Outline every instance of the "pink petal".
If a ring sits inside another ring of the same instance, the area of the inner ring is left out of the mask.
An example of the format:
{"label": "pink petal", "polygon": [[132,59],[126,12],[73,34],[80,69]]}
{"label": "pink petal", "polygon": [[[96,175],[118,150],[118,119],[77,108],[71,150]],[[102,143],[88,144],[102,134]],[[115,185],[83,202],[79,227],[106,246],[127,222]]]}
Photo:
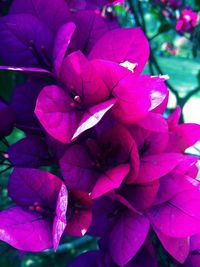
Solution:
{"label": "pink petal", "polygon": [[200,125],[193,123],[185,123],[177,126],[173,131],[170,136],[168,151],[170,150],[173,151],[179,151],[184,152],[186,148],[187,148],[193,145],[198,141],[200,140]]}
{"label": "pink petal", "polygon": [[182,263],[184,263],[187,257],[188,257],[190,244],[190,239],[189,237],[181,238],[176,238],[165,235],[160,231],[155,228],[154,229],[159,239],[163,246],[169,254],[179,262]]}
{"label": "pink petal", "polygon": [[52,242],[51,225],[48,220],[45,219],[38,213],[28,211],[20,207],[16,206],[0,212],[0,240],[1,240],[9,244],[19,250],[34,252],[38,252],[52,247]]}
{"label": "pink petal", "polygon": [[155,155],[145,156],[141,159],[140,168],[139,174],[135,182],[138,183],[144,183],[152,181],[157,179],[165,175],[170,172],[183,160],[183,156],[182,154],[174,153],[163,153],[161,154]]}
{"label": "pink petal", "polygon": [[75,236],[84,236],[87,231],[92,221],[92,211],[91,213],[92,200],[89,194],[85,192],[73,190],[69,193],[71,193],[71,198],[73,199],[73,203],[75,203],[76,207],[72,213],[71,217],[69,218],[65,233],[68,235]]}
{"label": "pink petal", "polygon": [[[126,61],[133,63],[137,63],[138,65],[136,68],[135,72],[140,73],[143,69],[148,59],[149,55],[149,45],[147,40],[144,34],[140,28],[124,28],[122,29],[118,29],[110,31],[101,38],[96,44],[93,48],[89,55],[89,59],[95,59],[93,58],[108,60],[118,63],[122,63]],[[126,42],[123,41],[126,40]]]}
{"label": "pink petal", "polygon": [[142,120],[138,123],[139,126],[150,131],[161,132],[167,132],[168,130],[168,125],[165,119],[161,114],[157,113],[149,112],[147,116]]}
{"label": "pink petal", "polygon": [[91,210],[87,209],[77,209],[74,214],[69,220],[66,229],[66,234],[72,236],[84,236],[88,229],[91,223],[92,219],[92,214]]}
{"label": "pink petal", "polygon": [[177,106],[175,110],[170,114],[167,121],[168,121],[169,129],[172,130],[177,126],[180,118],[181,113],[181,109],[180,106]]}
{"label": "pink petal", "polygon": [[115,189],[119,188],[122,182],[128,173],[130,169],[130,165],[128,164],[122,164],[118,166],[110,170],[109,170],[97,180],[97,182],[94,187],[92,191],[92,197],[93,199],[99,197],[108,192],[114,189]]}
{"label": "pink petal", "polygon": [[35,110],[35,113],[40,122],[48,133],[52,136],[59,141],[63,143],[67,143],[71,141],[71,138],[80,121],[82,113],[73,111],[70,105],[72,101],[70,97],[66,93],[65,91],[54,85],[50,85],[52,86],[47,86],[43,88],[38,97]]}
{"label": "pink petal", "polygon": [[122,123],[130,124],[135,123],[147,116],[150,106],[151,106],[149,92],[151,83],[148,81],[152,78],[147,75],[140,76],[138,77],[131,74],[120,81],[117,85],[113,90],[113,95],[117,100],[116,104],[112,110],[113,115]]}
{"label": "pink petal", "polygon": [[124,67],[114,62],[105,60],[98,59],[94,59],[90,61],[92,65],[99,74],[102,79],[109,90],[111,92],[112,92],[119,82],[131,73],[131,71]]}
{"label": "pink petal", "polygon": [[168,100],[169,91],[168,90],[164,82],[165,82],[165,77],[163,76],[151,76],[151,80],[150,78],[149,83],[151,102],[151,106],[150,110],[153,110],[154,112],[163,113],[165,110],[167,106],[168,101],[166,101],[166,99]]}
{"label": "pink petal", "polygon": [[166,202],[166,203],[156,206],[150,209],[147,213],[152,225],[154,226],[163,233],[168,236],[174,237],[177,238],[183,238],[196,234],[200,232],[200,220],[184,212],[178,207],[174,205],[173,206],[170,202]]}
{"label": "pink petal", "polygon": [[101,78],[98,73],[90,62],[79,50],[67,56],[64,60],[61,72],[61,79],[65,84],[73,93],[75,95],[79,96],[86,106],[94,105],[101,102],[107,100],[110,94],[109,91]]}

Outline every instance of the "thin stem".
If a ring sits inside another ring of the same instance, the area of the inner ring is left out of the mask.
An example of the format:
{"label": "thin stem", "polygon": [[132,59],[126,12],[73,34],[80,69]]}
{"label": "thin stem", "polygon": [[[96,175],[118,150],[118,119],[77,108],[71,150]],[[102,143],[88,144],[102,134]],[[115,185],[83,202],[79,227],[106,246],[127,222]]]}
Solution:
{"label": "thin stem", "polygon": [[139,19],[139,18],[136,11],[132,0],[128,0],[129,6],[132,13],[135,19],[136,24],[137,26],[141,26]]}
{"label": "thin stem", "polygon": [[147,35],[146,26],[145,19],[144,18],[144,14],[141,1],[139,0],[138,3],[138,9],[140,13],[141,16],[142,26],[143,29],[145,34]]}
{"label": "thin stem", "polygon": [[13,167],[11,165],[9,166],[1,171],[0,170],[0,174],[1,174],[7,171]]}
{"label": "thin stem", "polygon": [[9,144],[7,140],[5,139],[7,138],[2,138],[1,141],[5,146],[9,147]]}

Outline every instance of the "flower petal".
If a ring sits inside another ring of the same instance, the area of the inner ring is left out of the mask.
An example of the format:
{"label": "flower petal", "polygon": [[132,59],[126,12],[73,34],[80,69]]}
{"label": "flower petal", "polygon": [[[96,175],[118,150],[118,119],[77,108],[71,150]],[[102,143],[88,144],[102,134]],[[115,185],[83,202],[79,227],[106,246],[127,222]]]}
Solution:
{"label": "flower petal", "polygon": [[13,207],[8,209],[0,212],[0,240],[1,240],[22,251],[38,252],[52,247],[52,243],[51,224],[38,213],[28,211],[18,206]]}

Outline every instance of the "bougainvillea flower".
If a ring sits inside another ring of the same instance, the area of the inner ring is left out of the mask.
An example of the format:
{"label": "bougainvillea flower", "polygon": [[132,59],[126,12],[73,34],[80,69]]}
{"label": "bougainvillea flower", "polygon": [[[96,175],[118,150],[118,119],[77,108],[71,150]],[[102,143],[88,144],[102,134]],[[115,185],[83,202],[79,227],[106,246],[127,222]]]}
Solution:
{"label": "bougainvillea flower", "polygon": [[[0,45],[1,51],[4,51],[0,55],[7,65],[16,66],[38,67],[38,61],[40,61],[39,67],[47,68],[48,66],[47,58],[41,56],[38,51],[42,51],[42,46],[45,53],[49,54],[51,53],[53,38],[52,34],[48,28],[48,27],[41,23],[35,16],[28,14],[22,14],[18,15],[10,15],[5,17],[1,17],[0,30],[1,34],[1,40]],[[15,23],[11,22],[15,21]]]}
{"label": "bougainvillea flower", "polygon": [[[71,41],[71,45],[69,49],[68,53],[80,49],[85,53],[90,50],[98,39],[105,33],[112,29],[117,27],[117,23],[113,24],[91,10],[90,11],[86,10],[75,13],[71,13],[68,8],[67,4],[64,0],[60,0],[56,5],[54,1],[50,0],[48,1],[49,9],[45,8],[47,4],[40,0],[28,1],[19,0],[14,1],[9,15],[1,18],[0,37],[0,46],[4,52],[0,54],[2,58],[8,66],[1,66],[1,69],[15,70],[16,71],[39,72],[44,73],[53,72],[57,75],[64,56]],[[15,24],[11,23],[14,19]]]}
{"label": "bougainvillea flower", "polygon": [[29,167],[36,168],[40,166],[47,165],[51,164],[50,157],[50,156],[48,152],[48,148],[46,144],[40,137],[36,136],[28,136],[11,145],[8,150],[8,158],[14,167]]}
{"label": "bougainvillea flower", "polygon": [[[154,76],[144,75],[138,76],[138,74],[128,68],[111,61],[105,60],[92,60],[91,62],[94,67],[101,77],[112,95],[117,99],[117,104],[112,108],[112,113],[120,122],[128,124],[132,124],[137,122],[145,118],[149,113],[151,111],[162,113],[166,106],[166,101],[165,101],[168,97],[168,91],[164,83],[166,77],[160,76]],[[142,101],[138,101],[139,98]]]}
{"label": "bougainvillea flower", "polygon": [[1,138],[10,134],[13,128],[15,122],[16,116],[14,110],[3,101],[4,100],[0,98],[0,138]]}
{"label": "bougainvillea flower", "polygon": [[16,202],[17,206],[14,206],[6,210],[0,212],[0,239],[20,250],[29,251],[40,251],[49,248],[53,246],[55,250],[57,249],[60,239],[66,227],[66,215],[68,199],[66,187],[59,178],[52,174],[42,170],[21,168],[16,168],[11,175],[8,186],[9,196]]}
{"label": "bougainvillea flower", "polygon": [[194,29],[197,25],[198,21],[198,13],[197,13],[189,8],[187,7],[184,9],[183,9],[178,19],[177,18],[176,29],[177,31],[183,33],[192,33]]}
{"label": "bougainvillea flower", "polygon": [[87,108],[81,98],[75,94],[65,91],[59,87],[54,85],[44,87],[39,96],[36,104],[35,113],[39,120],[47,132],[52,136],[61,142],[68,143],[79,136],[80,134],[96,125],[102,118],[107,111],[112,108],[116,101],[114,98],[96,105]]}
{"label": "bougainvillea flower", "polygon": [[[103,239],[106,238],[109,249],[110,254],[115,263],[116,263],[120,266],[125,266],[135,255],[143,244],[147,236],[149,228],[149,221],[144,215],[136,213],[120,202],[104,197],[103,199],[101,198],[95,201],[93,208],[93,221],[90,229],[91,233],[98,236],[102,228],[103,230]],[[99,229],[97,225],[100,225]]]}
{"label": "bougainvillea flower", "polygon": [[139,157],[136,145],[129,132],[122,126],[118,125],[104,132],[91,138],[87,138],[82,144],[75,144],[66,149],[66,151],[60,161],[61,170],[65,180],[66,185],[71,189],[81,190],[88,192],[92,192],[92,197],[95,198],[100,196],[116,188],[119,188],[121,183],[127,175],[127,174],[137,176],[139,165]]}

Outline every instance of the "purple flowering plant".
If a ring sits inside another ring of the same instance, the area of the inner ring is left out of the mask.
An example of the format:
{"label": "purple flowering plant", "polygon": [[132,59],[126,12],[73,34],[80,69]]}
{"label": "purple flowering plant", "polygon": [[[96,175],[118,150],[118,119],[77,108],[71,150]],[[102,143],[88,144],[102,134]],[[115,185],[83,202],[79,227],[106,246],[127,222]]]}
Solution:
{"label": "purple flowering plant", "polygon": [[[198,266],[200,241],[200,184],[197,178],[197,169],[198,157],[184,151],[200,140],[200,124],[181,122],[181,110],[179,106],[166,118],[166,113],[169,94],[168,75],[151,75],[142,73],[150,55],[149,41],[140,27],[121,28],[115,13],[112,18],[105,15],[105,9],[120,7],[126,8],[126,1],[36,0],[13,0],[8,15],[0,17],[0,57],[4,63],[0,67],[2,71],[20,72],[24,81],[14,88],[10,102],[0,99],[0,139],[5,151],[0,151],[1,175],[10,169],[7,187],[10,205],[0,211],[0,239],[21,252],[59,251],[59,245],[69,237],[77,237],[77,241],[84,236],[90,236],[92,240],[97,240],[96,246],[77,257],[66,266],[73,267],[80,266],[103,267],[158,267],[162,260],[164,267],[168,261],[175,266],[193,267]],[[24,137],[12,144],[8,143],[9,136],[17,127]],[[160,1],[174,10],[181,5],[180,1]],[[179,21],[179,27],[184,32],[187,25]],[[129,10],[134,10],[130,3]],[[159,258],[164,254],[164,259]]]}

